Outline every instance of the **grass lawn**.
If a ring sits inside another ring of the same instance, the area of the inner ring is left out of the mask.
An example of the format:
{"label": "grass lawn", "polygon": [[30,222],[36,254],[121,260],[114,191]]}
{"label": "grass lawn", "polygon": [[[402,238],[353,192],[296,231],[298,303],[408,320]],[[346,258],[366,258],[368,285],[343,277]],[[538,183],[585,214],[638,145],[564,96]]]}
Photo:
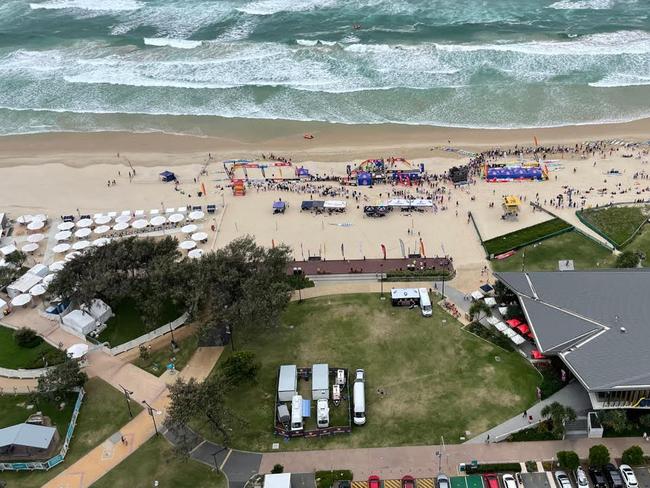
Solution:
{"label": "grass lawn", "polygon": [[[462,330],[458,322],[435,305],[432,318],[423,318],[418,310],[392,307],[389,300],[380,301],[378,294],[359,294],[316,298],[290,304],[279,327],[272,329],[256,326],[236,332],[238,348],[253,351],[262,365],[257,384],[242,384],[228,394],[229,405],[244,422],[233,429],[233,447],[269,451],[273,442],[279,442],[282,449],[313,449],[337,447],[387,446],[438,443],[442,434],[448,443],[459,442],[465,431],[477,434],[509,418],[535,402],[535,387],[541,378],[518,353],[507,353]],[[352,434],[318,439],[295,439],[287,442],[272,434],[277,368],[283,364],[310,366],[315,363],[328,363],[330,367],[365,368],[367,425],[353,428]],[[208,436],[212,435],[208,427],[197,422],[195,426]],[[221,362],[231,353],[228,347],[220,357]],[[382,397],[376,392],[381,388],[386,394]]]}
{"label": "grass lawn", "polygon": [[15,342],[13,337],[14,329],[0,326],[0,367],[12,369],[27,369],[40,368],[44,366],[42,358],[44,355],[49,358],[48,364],[55,362],[60,362],[53,359],[57,354],[58,350],[43,340],[35,347],[29,348],[18,346]]}
{"label": "grass lawn", "polygon": [[153,437],[116,467],[91,486],[95,488],[108,488],[132,486],[145,487],[152,487],[154,481],[158,481],[160,487],[224,488],[228,485],[223,474],[214,472],[207,466],[195,461],[180,457],[174,453],[172,446],[162,437]]}
{"label": "grass lawn", "polygon": [[[46,472],[35,471],[18,473],[10,472],[0,473],[0,479],[7,482],[8,487],[37,488],[61,472],[93,448],[100,444],[130,420],[123,395],[107,383],[97,378],[93,378],[86,383],[86,395],[82,404],[75,431],[64,463]],[[141,409],[140,405],[133,403],[131,407],[135,416]]]}
{"label": "grass lawn", "polygon": [[107,323],[107,327],[100,335],[98,339],[101,343],[108,341],[112,347],[119,345],[134,339],[176,319],[182,314],[175,305],[168,301],[165,303],[161,321],[151,329],[146,326],[142,319],[142,315],[138,310],[134,300],[129,299],[125,299],[115,306],[113,309],[114,316]]}
{"label": "grass lawn", "polygon": [[512,256],[502,260],[494,260],[490,261],[492,269],[497,272],[510,271],[521,271],[525,255],[525,270],[530,271],[551,271],[558,270],[558,261],[564,259],[573,260],[575,269],[592,269],[613,267],[615,259],[613,254],[607,249],[581,234],[575,231],[570,231],[519,250]]}
{"label": "grass lawn", "polygon": [[611,206],[609,207],[595,208],[587,209],[578,213],[586,220],[608,237],[609,240],[619,247],[629,239],[640,225],[648,218],[647,209],[641,206]]}
{"label": "grass lawn", "polygon": [[[42,400],[35,402],[32,400],[30,395],[24,394],[15,395],[11,394],[6,394],[0,395],[0,424],[0,428],[3,428],[20,423],[25,422],[30,415],[40,411],[51,419],[53,425],[57,427],[58,432],[62,439],[65,435],[77,397],[77,393],[71,393],[59,402],[53,402]],[[62,410],[59,407],[60,402],[65,402],[65,406]],[[28,405],[33,405],[33,409],[27,410]]]}
{"label": "grass lawn", "polygon": [[175,367],[179,371],[183,369],[198,347],[198,338],[193,334],[177,342],[181,349],[175,353],[172,353],[170,344],[160,349],[152,351],[148,359],[136,358],[133,362],[133,364],[159,377],[165,370],[167,365],[173,356]]}
{"label": "grass lawn", "polygon": [[487,253],[497,255],[519,247],[526,243],[533,241],[542,237],[571,227],[571,225],[562,219],[556,218],[550,220],[487,240],[483,243]]}

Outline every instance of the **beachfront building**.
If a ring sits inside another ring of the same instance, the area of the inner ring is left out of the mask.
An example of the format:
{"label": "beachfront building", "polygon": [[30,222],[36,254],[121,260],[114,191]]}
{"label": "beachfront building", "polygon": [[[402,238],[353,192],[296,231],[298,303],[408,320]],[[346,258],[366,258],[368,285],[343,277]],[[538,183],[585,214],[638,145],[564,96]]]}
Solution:
{"label": "beachfront building", "polygon": [[647,296],[650,285],[650,270],[643,269],[548,272],[511,272],[495,273],[496,277],[517,295],[540,352],[546,355],[559,357],[586,389],[594,409],[631,408],[650,409],[650,301]]}
{"label": "beachfront building", "polygon": [[23,423],[0,429],[0,460],[7,461],[19,459],[24,460],[37,460],[44,459],[51,455],[58,443],[58,438],[57,429],[51,426],[37,425],[26,423]]}

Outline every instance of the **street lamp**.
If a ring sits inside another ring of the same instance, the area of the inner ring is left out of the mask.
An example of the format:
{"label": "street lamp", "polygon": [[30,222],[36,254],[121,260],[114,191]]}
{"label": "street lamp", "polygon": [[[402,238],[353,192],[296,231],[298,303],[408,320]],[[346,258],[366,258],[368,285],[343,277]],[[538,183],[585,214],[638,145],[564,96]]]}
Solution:
{"label": "street lamp", "polygon": [[223,451],[227,449],[226,447],[222,447],[222,448],[212,453],[213,460],[215,469],[215,471],[219,471],[219,467],[218,465],[216,456]]}
{"label": "street lamp", "polygon": [[384,298],[383,281],[383,263],[381,263],[380,266],[380,299],[382,300],[386,299]]}
{"label": "street lamp", "polygon": [[159,434],[157,427],[157,426],[154,415],[155,410],[153,408],[146,400],[142,400],[142,403],[147,407],[149,415],[151,416],[153,423],[155,431],[155,435],[158,436]]}
{"label": "street lamp", "polygon": [[127,402],[127,407],[129,412],[130,418],[133,418],[133,416],[130,405],[130,396],[133,395],[133,391],[131,391],[126,388],[120,384],[119,385],[122,390],[123,390],[125,398],[126,404]]}
{"label": "street lamp", "polygon": [[177,348],[177,344],[174,337],[172,323],[170,322],[169,324],[171,336],[171,345],[173,352]]}

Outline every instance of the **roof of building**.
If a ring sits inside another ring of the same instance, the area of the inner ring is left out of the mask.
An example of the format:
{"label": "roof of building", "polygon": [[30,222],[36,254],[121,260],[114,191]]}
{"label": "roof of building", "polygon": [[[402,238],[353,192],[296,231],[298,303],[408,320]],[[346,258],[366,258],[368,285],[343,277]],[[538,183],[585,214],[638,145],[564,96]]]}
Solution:
{"label": "roof of building", "polygon": [[12,445],[16,445],[42,449],[48,448],[56,432],[56,428],[52,427],[23,423],[0,429],[0,448]]}
{"label": "roof of building", "polygon": [[613,270],[517,273],[513,272],[496,273],[497,277],[516,293],[542,352],[559,353],[569,367],[588,389],[603,390],[650,387],[650,301],[647,297],[647,291],[650,287],[650,270],[634,269],[630,270]]}

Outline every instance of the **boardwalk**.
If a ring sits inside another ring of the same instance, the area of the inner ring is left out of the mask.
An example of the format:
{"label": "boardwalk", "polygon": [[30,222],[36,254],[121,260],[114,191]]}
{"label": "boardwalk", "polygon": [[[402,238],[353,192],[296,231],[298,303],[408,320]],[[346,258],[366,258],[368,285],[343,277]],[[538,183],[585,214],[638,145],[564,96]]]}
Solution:
{"label": "boardwalk", "polygon": [[408,270],[410,266],[417,270],[423,269],[441,271],[442,269],[449,271],[453,270],[453,265],[450,259],[446,258],[434,257],[436,258],[410,258],[388,259],[326,260],[293,261],[289,265],[288,270],[290,274],[294,268],[301,268],[305,275],[334,274],[368,273],[373,274],[402,270]]}

